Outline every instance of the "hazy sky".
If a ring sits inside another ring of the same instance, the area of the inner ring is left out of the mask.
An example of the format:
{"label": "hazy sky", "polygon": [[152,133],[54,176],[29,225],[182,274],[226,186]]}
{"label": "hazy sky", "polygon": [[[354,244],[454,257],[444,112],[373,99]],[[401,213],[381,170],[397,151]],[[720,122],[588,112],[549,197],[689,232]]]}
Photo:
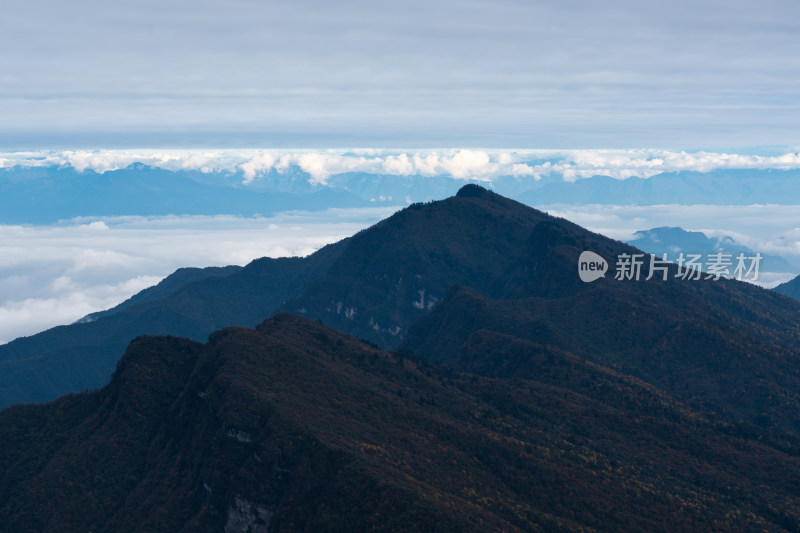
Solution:
{"label": "hazy sky", "polygon": [[335,146],[568,148],[607,147],[714,148],[800,144],[800,2],[793,0],[658,1],[529,1],[409,0],[405,2],[356,1],[166,0],[106,1],[4,0],[0,28],[0,149],[136,146],[331,147]]}

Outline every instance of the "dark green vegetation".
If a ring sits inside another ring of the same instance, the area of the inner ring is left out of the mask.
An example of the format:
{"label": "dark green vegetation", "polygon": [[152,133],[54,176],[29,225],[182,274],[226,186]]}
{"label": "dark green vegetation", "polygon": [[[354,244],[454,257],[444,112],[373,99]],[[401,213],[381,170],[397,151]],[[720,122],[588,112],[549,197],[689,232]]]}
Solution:
{"label": "dark green vegetation", "polygon": [[307,258],[259,259],[242,268],[236,267],[179,270],[154,287],[143,291],[114,309],[89,316],[90,321],[56,328],[0,346],[0,408],[15,403],[48,401],[66,393],[98,388],[107,382],[119,358],[131,340],[140,335],[175,335],[204,341],[211,332],[223,327],[237,325],[252,327],[274,312],[275,308],[285,300],[303,293],[310,283],[327,270],[346,244],[346,240],[322,249]]}
{"label": "dark green vegetation", "polygon": [[[410,326],[428,313],[455,284],[470,287],[490,299],[582,297],[585,292],[617,285],[606,279],[587,286],[575,276],[578,253],[589,248],[611,259],[632,248],[470,184],[449,200],[413,205],[349,239],[304,259],[261,259],[240,270],[184,274],[180,271],[163,282],[166,287],[143,292],[116,309],[100,314],[95,322],[56,328],[0,347],[0,405],[53,399],[61,394],[99,387],[106,383],[125,346],[139,334],[168,334],[204,340],[213,330],[232,325],[251,326],[279,310],[321,320],[334,328],[388,349],[400,346]],[[724,311],[737,320],[753,321],[752,307],[765,310],[753,320],[758,326],[780,322],[776,336],[785,337],[796,308],[780,298],[753,287],[712,282],[662,283],[624,282],[617,310],[627,305],[629,294],[662,301],[653,312],[675,318],[698,306],[695,315],[709,317]],[[649,347],[641,344],[638,357]]]}
{"label": "dark green vegetation", "polygon": [[[468,185],[461,189],[455,198],[427,204],[415,204],[352,237],[345,253],[341,255],[324,276],[315,281],[302,297],[287,302],[280,309],[314,318],[359,338],[365,338],[384,347],[397,347],[412,323],[429,312],[453,284],[466,284],[493,296],[500,296],[505,293],[516,268],[526,259],[524,245],[532,236],[532,231],[541,223],[552,223],[552,217],[474,185]],[[545,291],[550,291],[547,280],[532,280]]]}
{"label": "dark green vegetation", "polygon": [[791,280],[775,287],[773,290],[778,293],[783,294],[792,298],[796,300],[800,300],[800,275]]}
{"label": "dark green vegetation", "polygon": [[229,265],[224,267],[217,267],[195,268],[190,267],[180,268],[157,284],[141,291],[125,301],[110,309],[90,314],[79,320],[78,323],[92,322],[100,318],[113,315],[138,304],[155,301],[168,297],[188,284],[212,278],[224,277],[242,270],[240,266]]}
{"label": "dark green vegetation", "polygon": [[800,438],[800,332],[798,302],[735,282],[640,283],[612,282],[595,284],[581,293],[555,298],[533,297],[501,300],[489,298],[469,288],[455,287],[432,313],[412,326],[403,348],[418,356],[451,365],[473,350],[477,341],[488,350],[483,334],[493,332],[531,342],[541,350],[564,351],[643,380],[694,406],[723,413],[729,418]]}
{"label": "dark green vegetation", "polygon": [[[207,344],[171,337],[140,337],[131,344],[107,387],[40,405],[15,406],[0,412],[0,531],[258,531],[346,531],[541,531],[800,531],[800,301],[736,281],[679,281],[672,266],[667,280],[614,281],[614,258],[637,250],[479,188],[466,185],[454,199],[411,206],[375,226],[306,259],[264,260],[220,276],[189,272],[136,303],[64,332],[134,316],[159,319],[165,328],[181,325],[199,340],[212,323],[282,308],[304,316],[281,313],[255,329],[228,328],[212,334]],[[590,249],[609,260],[612,272],[593,283],[582,283],[577,274],[578,255]],[[113,327],[99,330],[113,340]]]}
{"label": "dark green vegetation", "polygon": [[[233,327],[214,334],[206,345],[175,338],[139,338],[131,345],[108,386],[96,392],[68,396],[43,406],[15,406],[0,413],[0,528],[4,531],[234,531],[268,522],[269,531],[535,531],[539,530],[674,531],[796,530],[800,525],[800,495],[796,473],[800,463],[795,450],[784,449],[743,427],[694,410],[645,383],[556,350],[545,350],[498,334],[484,335],[458,365],[505,378],[474,377],[425,362],[384,353],[312,321],[280,314],[254,330]],[[502,364],[497,358],[526,361],[527,369]]]}

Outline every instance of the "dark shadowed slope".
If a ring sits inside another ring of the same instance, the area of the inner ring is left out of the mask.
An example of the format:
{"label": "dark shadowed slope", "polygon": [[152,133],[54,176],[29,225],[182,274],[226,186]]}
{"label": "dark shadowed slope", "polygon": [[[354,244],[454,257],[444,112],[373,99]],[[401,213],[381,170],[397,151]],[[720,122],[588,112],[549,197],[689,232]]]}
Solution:
{"label": "dark shadowed slope", "polygon": [[190,267],[180,268],[157,284],[143,290],[116,306],[107,310],[96,312],[88,315],[76,322],[80,323],[93,321],[99,318],[112,315],[136,305],[168,297],[190,283],[213,278],[224,277],[239,271],[242,267],[234,265],[222,267],[194,268]]}
{"label": "dark shadowed slope", "polygon": [[626,286],[624,282],[610,282],[593,286],[584,293],[557,298],[491,299],[472,289],[461,287],[454,288],[429,316],[417,322],[410,330],[404,348],[419,356],[460,368],[465,353],[473,353],[474,334],[492,332],[531,342],[540,348],[562,350],[653,384],[697,408],[711,409],[735,420],[746,422],[780,434],[788,433],[794,441],[800,437],[800,342],[797,303],[764,290],[753,296],[750,288],[734,282],[726,283],[712,282],[689,288],[660,283]]}
{"label": "dark shadowed slope", "polygon": [[[206,345],[175,338],[141,338],[132,343],[109,385],[100,391],[68,396],[48,405],[12,407],[0,413],[0,528],[4,531],[257,531],[404,531],[693,531],[798,530],[797,451],[782,451],[740,426],[724,423],[690,409],[651,386],[555,349],[542,354],[522,379],[509,380],[460,375],[432,364],[388,355],[316,323],[281,314],[254,330],[233,327],[214,334]],[[509,356],[532,351],[523,341],[483,336],[481,342],[504,345]],[[472,356],[473,365],[483,366],[482,356]]]}
{"label": "dark shadowed slope", "polygon": [[783,294],[792,298],[796,300],[800,300],[800,276],[798,276],[789,281],[779,285],[774,288],[773,290],[778,293]]}
{"label": "dark shadowed slope", "polygon": [[[217,326],[254,324],[278,309],[320,320],[338,330],[386,347],[399,347],[413,324],[430,313],[454,285],[467,286],[490,301],[511,302],[508,320],[501,315],[496,331],[541,343],[549,341],[568,351],[653,382],[686,400],[735,409],[729,413],[747,421],[794,432],[799,429],[794,390],[800,390],[798,351],[800,336],[800,303],[748,284],[729,281],[685,281],[674,279],[674,266],[667,281],[613,281],[615,257],[638,250],[473,185],[466,185],[455,197],[427,204],[415,204],[349,239],[305,260],[265,260],[232,275],[194,283],[164,299],[133,307],[78,329],[55,330],[16,345],[26,347],[12,358],[6,356],[15,344],[0,348],[0,376],[9,376],[6,387],[17,401],[28,399],[29,382],[43,379],[60,387],[49,395],[101,385],[125,343],[140,333],[168,333],[202,339]],[[432,358],[455,360],[466,335],[478,328],[488,328],[472,312],[450,310],[446,327],[428,329],[407,347]],[[577,275],[578,255],[589,249],[608,259],[612,270],[605,278],[587,285]],[[521,333],[501,329],[525,316],[531,298],[538,302],[536,312],[558,318],[534,317],[536,335],[523,323]],[[97,340],[117,342],[111,351],[93,347]],[[432,353],[424,346],[452,345],[449,352]],[[78,342],[61,340],[65,334],[82,336]],[[76,379],[95,372],[88,381]],[[103,324],[100,334],[90,327]]]}
{"label": "dark shadowed slope", "polygon": [[521,247],[538,223],[550,220],[550,216],[474,185],[462,187],[457,196],[428,204],[415,204],[351,238],[347,249],[326,274],[316,281],[303,296],[282,306],[283,310],[318,319],[338,329],[385,346],[397,346],[412,323],[429,312],[453,284],[466,284],[499,296],[503,292],[502,280],[509,269],[519,261]]}
{"label": "dark shadowed slope", "polygon": [[[477,332],[489,331],[574,353],[578,356],[647,381],[698,408],[712,409],[731,418],[797,439],[800,435],[800,310],[798,302],[749,284],[726,280],[676,280],[673,265],[665,282],[658,275],[645,282],[649,268],[642,268],[641,280],[613,280],[615,259],[622,253],[635,254],[637,250],[557,219],[538,224],[522,247],[517,265],[503,277],[504,290],[499,293],[471,287],[454,288],[429,316],[414,323],[403,347],[419,356],[457,367],[462,355],[473,350],[471,336]],[[583,250],[593,250],[609,260],[612,271],[593,283],[580,282],[577,271],[578,257]]]}
{"label": "dark shadowed slope", "polygon": [[[326,271],[345,246],[346,240],[334,245],[330,245],[305,258],[259,259],[242,268],[234,268],[230,274],[191,280],[170,289],[155,287],[156,295],[143,293],[131,300],[140,300],[103,314],[93,321],[54,328],[33,336],[18,339],[0,347],[0,407],[16,403],[48,401],[68,392],[76,392],[100,387],[107,383],[116,363],[130,341],[137,336],[147,334],[168,334],[203,340],[213,331],[222,327],[236,325],[253,326],[272,314],[275,308],[285,300],[302,294],[311,283]],[[164,283],[173,284],[168,277]]]}

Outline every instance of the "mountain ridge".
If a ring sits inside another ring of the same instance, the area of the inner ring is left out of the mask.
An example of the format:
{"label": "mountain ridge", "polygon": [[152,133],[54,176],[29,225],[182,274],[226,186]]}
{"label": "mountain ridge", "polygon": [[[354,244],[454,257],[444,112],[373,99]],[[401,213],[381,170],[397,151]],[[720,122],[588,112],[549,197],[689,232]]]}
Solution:
{"label": "mountain ridge", "polygon": [[777,286],[773,290],[776,292],[792,298],[796,300],[800,300],[800,275],[790,280]]}
{"label": "mountain ridge", "polygon": [[[645,345],[633,339],[636,323],[630,319],[629,305],[639,309],[645,339],[666,327],[658,313],[678,317],[695,307],[704,311],[691,314],[714,331],[732,331],[732,325],[702,317],[723,317],[747,333],[732,336],[743,343],[734,353],[741,354],[742,346],[769,346],[770,353],[789,353],[797,344],[798,305],[747,284],[722,280],[688,281],[675,279],[676,267],[671,265],[667,281],[618,281],[611,274],[588,285],[576,275],[579,254],[590,249],[612,262],[621,255],[640,253],[637,249],[586,230],[566,220],[553,217],[476,185],[466,185],[452,198],[424,204],[414,204],[367,229],[304,260],[260,260],[229,276],[199,281],[207,292],[180,292],[146,306],[135,306],[95,322],[77,325],[0,347],[0,362],[10,390],[4,403],[50,399],[61,393],[99,387],[110,374],[113,363],[131,338],[144,333],[175,334],[202,340],[213,330],[228,325],[253,325],[276,311],[288,311],[321,321],[341,331],[386,348],[399,348],[410,328],[436,308],[454,285],[472,288],[490,300],[580,301],[586,296],[601,320],[578,318],[606,324],[613,332],[615,319],[626,325],[628,340],[640,356]],[[117,344],[93,348],[97,359],[106,361],[101,373],[85,355],[95,333],[69,341],[72,352],[56,352],[46,358],[47,363],[32,367],[33,357],[53,343],[61,350],[72,333],[100,329]],[[59,384],[58,392],[36,398],[23,396],[31,381],[20,378],[22,372],[41,374]],[[687,352],[664,332],[662,351]],[[788,366],[780,394],[787,402],[791,370]],[[258,265],[284,269],[258,273]],[[117,320],[127,328],[125,336],[118,335]],[[589,349],[584,345],[578,353],[600,357]],[[577,315],[563,315],[574,328]],[[609,346],[608,342],[594,335],[597,346]],[[75,380],[83,372],[94,372],[89,379]],[[684,320],[683,332],[697,328]],[[577,350],[564,339],[567,351]],[[772,424],[779,416],[774,413],[768,416]],[[315,266],[309,270],[302,266],[311,261]],[[611,304],[611,312],[603,312],[603,306]],[[643,266],[642,279],[649,271]],[[681,336],[690,343],[696,339]]]}
{"label": "mountain ridge", "polygon": [[333,207],[365,207],[374,204],[342,189],[327,187],[293,192],[245,188],[218,175],[216,182],[200,171],[171,171],[139,164],[134,164],[128,167],[101,173],[87,170],[81,172],[71,167],[35,168],[16,167],[0,168],[0,224],[50,224],[79,217],[198,215],[268,216],[276,212],[291,210],[319,211]]}
{"label": "mountain ridge", "polygon": [[16,403],[49,401],[63,394],[101,387],[108,380],[118,359],[131,339],[144,334],[171,334],[202,340],[218,328],[234,325],[253,325],[262,321],[284,300],[302,292],[309,283],[322,273],[347,244],[347,239],[326,247],[305,258],[256,259],[245,267],[231,269],[229,275],[207,277],[195,280],[196,272],[189,276],[190,281],[168,289],[158,289],[156,299],[141,294],[119,307],[100,314],[96,319],[66,326],[59,326],[31,336],[17,339],[0,347],[0,408]]}
{"label": "mountain ridge", "polygon": [[[675,261],[680,253],[699,254],[706,260],[712,253],[723,252],[728,253],[734,258],[741,253],[748,257],[755,256],[757,251],[736,243],[731,236],[722,236],[710,238],[700,231],[688,231],[679,227],[658,227],[647,230],[641,230],[634,233],[634,238],[626,242],[631,245],[661,257],[666,253],[669,259]],[[773,272],[786,273],[795,273],[798,269],[781,256],[758,252],[762,258],[759,264],[759,273]]]}
{"label": "mountain ridge", "polygon": [[[448,200],[412,205],[376,225],[304,259],[260,260],[229,275],[194,281],[160,299],[142,302],[79,327],[95,327],[142,309],[188,316],[194,328],[209,310],[220,316],[278,312],[255,327],[224,327],[199,340],[141,335],[130,342],[106,387],[39,405],[16,405],[0,412],[0,529],[86,531],[265,531],[373,530],[456,531],[799,531],[800,517],[796,473],[800,467],[800,301],[731,279],[680,280],[678,266],[644,262],[638,279],[623,279],[614,260],[642,252],[471,184]],[[612,265],[592,283],[580,281],[578,257],[590,250]],[[392,328],[402,326],[394,335],[374,328],[376,316]],[[281,312],[303,306],[302,316]]]}
{"label": "mountain ridge", "polygon": [[696,412],[659,391],[566,354],[550,352],[536,365],[542,371],[513,381],[456,373],[431,363],[377,350],[314,321],[281,313],[252,329],[235,327],[218,331],[204,344],[172,337],[141,337],[133,341],[105,389],[64,397],[50,404],[16,406],[0,412],[0,476],[0,528],[17,531],[58,528],[62,531],[217,531],[237,527],[274,531],[350,530],[480,531],[599,530],[753,529],[792,530],[800,526],[793,473],[800,465],[798,458],[760,441],[746,429]]}

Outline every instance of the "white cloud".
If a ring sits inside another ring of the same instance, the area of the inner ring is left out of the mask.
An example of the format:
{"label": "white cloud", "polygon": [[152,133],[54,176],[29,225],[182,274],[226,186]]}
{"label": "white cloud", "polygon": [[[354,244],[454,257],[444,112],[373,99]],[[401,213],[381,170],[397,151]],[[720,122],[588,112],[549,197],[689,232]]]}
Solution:
{"label": "white cloud", "polygon": [[90,313],[111,307],[132,295],[162,280],[160,276],[139,276],[112,284],[92,285],[86,282],[77,282],[66,276],[61,276],[50,283],[51,297],[28,298],[21,300],[7,300],[0,304],[0,343],[7,342],[17,337],[35,333],[56,325],[70,323]]}
{"label": "white cloud", "polygon": [[[305,255],[325,244],[352,234],[391,214],[392,208],[332,210],[315,213],[291,212],[268,218],[241,218],[226,216],[115,217],[99,219],[79,219],[52,226],[0,226],[0,342],[37,332],[48,327],[72,322],[89,313],[112,306],[181,267],[237,264],[242,265],[257,257]],[[780,255],[800,265],[800,223],[797,218],[798,206],[714,206],[702,205],[622,206],[588,205],[584,206],[550,206],[547,211],[614,238],[628,241],[637,230],[676,225],[714,235],[732,235],[739,242],[763,253]],[[441,165],[442,152],[415,155],[423,161],[416,163],[406,154],[392,154],[384,157],[396,165]],[[465,168],[480,169],[486,167],[486,158],[466,154],[451,164]],[[502,164],[490,154],[488,165]],[[453,152],[444,154],[449,162]]]}
{"label": "white cloud", "polygon": [[553,163],[548,162],[534,167],[536,174],[551,173],[561,174],[567,182],[599,175],[604,175],[619,179],[627,179],[633,177],[648,178],[663,172],[688,171],[705,172],[721,169],[764,169],[787,170],[800,169],[800,153],[788,153],[770,156],[716,152],[695,152],[656,150],[579,150],[562,152],[559,162]]}
{"label": "white cloud", "polygon": [[353,234],[391,214],[392,209],[383,207],[346,210],[334,209],[317,213],[289,212],[268,218],[241,218],[225,216],[115,217],[98,220],[80,219],[53,226],[0,226],[0,340],[0,344],[56,325],[71,323],[87,314],[113,306],[181,267],[198,266],[244,265],[255,258],[306,255],[322,246]]}
{"label": "white cloud", "polygon": [[276,161],[275,156],[269,152],[265,152],[260,154],[256,154],[247,161],[239,165],[239,167],[242,171],[245,178],[244,183],[247,184],[251,182],[260,174],[267,172],[275,165]]}
{"label": "white cloud", "polygon": [[488,174],[490,170],[490,158],[486,152],[469,150],[460,150],[448,158],[444,158],[441,164],[448,174],[458,179],[471,178],[483,175]]}
{"label": "white cloud", "polygon": [[800,151],[768,155],[702,151],[698,152],[658,150],[485,150],[463,149],[406,151],[394,150],[363,149],[357,150],[222,150],[215,151],[185,150],[96,150],[49,152],[22,152],[0,153],[0,168],[18,165],[38,167],[51,166],[72,167],[79,171],[107,172],[139,163],[169,170],[197,170],[207,173],[241,173],[244,183],[248,184],[270,172],[286,173],[294,169],[307,173],[312,183],[325,184],[330,176],[350,172],[400,176],[449,176],[457,179],[490,181],[501,176],[538,179],[548,175],[562,176],[567,182],[602,174],[622,180],[633,177],[648,178],[663,172],[686,171],[708,172],[719,169],[770,169],[781,170],[800,169]]}
{"label": "white cloud", "polygon": [[272,170],[283,174],[294,167],[308,174],[312,182],[324,184],[331,175],[350,172],[359,172],[403,176],[451,176],[458,179],[489,179],[503,175],[525,176],[533,174],[533,168],[521,160],[519,155],[504,151],[461,150],[402,152],[383,150],[339,151],[275,150],[225,150],[213,152],[151,150],[147,151],[110,150],[49,152],[37,153],[25,152],[0,154],[0,167],[22,166],[35,167],[57,166],[73,168],[80,172],[90,170],[101,173],[139,163],[169,170],[200,170],[204,172],[241,172],[247,184]]}
{"label": "white cloud", "polygon": [[800,205],[788,205],[716,206],[712,205],[666,205],[644,206],[621,205],[617,206],[601,205],[571,206],[565,204],[543,208],[551,214],[568,219],[595,232],[623,241],[631,240],[636,231],[665,226],[678,226],[691,231],[701,231],[710,237],[726,235],[733,237],[736,242],[763,253],[781,256],[800,267],[800,222],[797,217]]}

